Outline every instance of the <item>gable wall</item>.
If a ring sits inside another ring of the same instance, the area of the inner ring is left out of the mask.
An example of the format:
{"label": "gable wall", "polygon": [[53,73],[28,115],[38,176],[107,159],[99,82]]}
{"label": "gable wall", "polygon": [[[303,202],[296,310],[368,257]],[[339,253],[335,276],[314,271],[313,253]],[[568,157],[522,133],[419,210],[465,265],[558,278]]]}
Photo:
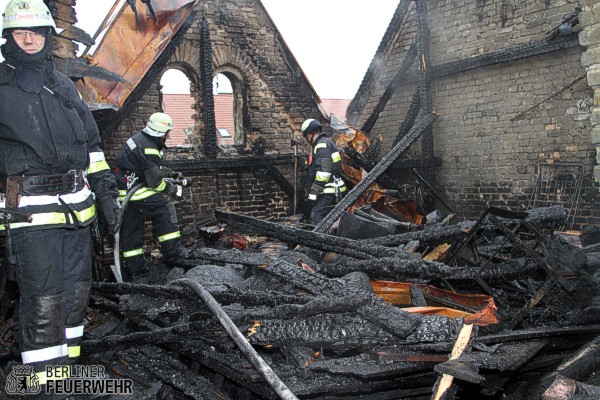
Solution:
{"label": "gable wall", "polygon": [[[201,50],[201,18],[206,17],[210,31],[212,50],[212,71],[235,70],[246,83],[249,127],[247,134],[257,134],[266,140],[266,155],[274,157],[293,154],[290,137],[305,118],[312,117],[322,118],[312,89],[280,38],[278,33],[258,1],[250,0],[219,0],[215,1],[202,1],[197,5],[198,18],[186,33],[182,43],[178,46],[165,68],[174,67],[183,71],[189,76],[192,83],[191,92],[195,99],[195,132],[193,136],[191,149],[172,149],[167,156],[167,160],[206,160],[202,152],[202,139],[204,124],[202,120],[202,90],[200,86]],[[209,214],[217,207],[258,217],[269,217],[286,215],[292,201],[266,172],[264,167],[227,168],[181,171],[196,182],[192,188],[192,194],[187,196],[177,205],[180,222],[184,225]],[[105,146],[108,162],[114,166],[120,150],[128,138],[142,129],[149,115],[160,110],[160,73],[154,83],[135,103],[127,118],[116,130]],[[289,181],[293,182],[293,163],[275,166]],[[246,158],[252,153],[243,153]]]}

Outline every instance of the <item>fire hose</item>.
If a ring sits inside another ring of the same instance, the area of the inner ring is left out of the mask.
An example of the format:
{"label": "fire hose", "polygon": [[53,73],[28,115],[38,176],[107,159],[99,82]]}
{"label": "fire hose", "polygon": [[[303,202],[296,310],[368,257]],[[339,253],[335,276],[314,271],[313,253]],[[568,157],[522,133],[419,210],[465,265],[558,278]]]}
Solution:
{"label": "fire hose", "polygon": [[[120,230],[114,234],[114,247],[113,254],[114,264],[110,266],[116,280],[119,284],[123,282],[120,261]],[[136,184],[129,189],[127,194],[121,203],[121,214],[123,215],[132,196],[140,189],[146,185],[141,182]],[[181,186],[191,186],[193,180],[186,178],[179,179],[163,178],[167,182]]]}
{"label": "fire hose", "polygon": [[244,355],[282,400],[299,400],[279,378],[260,356],[238,329],[234,323],[208,291],[199,283],[187,278],[177,280],[171,283],[186,286],[199,296],[203,302],[224,328]]}

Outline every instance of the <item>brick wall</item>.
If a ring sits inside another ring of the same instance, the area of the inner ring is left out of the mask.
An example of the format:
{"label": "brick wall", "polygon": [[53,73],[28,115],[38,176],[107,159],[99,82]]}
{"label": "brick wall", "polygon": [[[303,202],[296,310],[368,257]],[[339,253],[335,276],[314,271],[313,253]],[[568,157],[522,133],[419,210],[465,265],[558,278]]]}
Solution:
{"label": "brick wall", "polygon": [[[581,163],[584,176],[575,227],[600,222],[598,203],[598,185],[593,176],[596,159],[596,145],[592,143],[592,113],[594,94],[586,79],[586,71],[581,63],[582,47],[573,47],[554,52],[478,68],[434,79],[432,85],[433,109],[439,116],[433,126],[435,155],[441,159],[441,166],[435,169],[435,185],[462,217],[476,218],[487,204],[518,209],[526,209],[536,186],[536,169],[540,163]],[[483,1],[458,0],[454,1],[427,1],[430,42],[430,67],[511,48],[543,39],[551,28],[557,26],[563,17],[573,11],[578,2],[552,2],[491,0]],[[377,60],[371,66],[370,96],[367,100],[359,96],[352,101],[366,104],[359,117],[359,125],[366,120],[401,63],[408,47],[413,42],[416,28],[415,12],[412,6],[403,23],[386,33],[386,39],[378,51]],[[384,151],[390,148],[399,126],[405,116],[415,86],[407,83],[397,91],[380,116],[372,132],[384,135]],[[412,157],[419,156],[421,144],[417,143],[408,153]],[[396,173],[399,180],[407,177],[406,170]],[[584,15],[592,6],[584,6]],[[562,202],[558,193],[557,202]]]}
{"label": "brick wall", "polygon": [[[214,73],[230,70],[245,85],[247,98],[244,130],[257,134],[266,140],[266,155],[273,156],[294,154],[289,140],[305,118],[314,117],[323,119],[317,103],[317,97],[259,1],[247,0],[219,0],[198,3],[199,16],[207,19],[211,37]],[[190,193],[186,188],[183,201],[175,204],[182,228],[193,221],[211,214],[216,207],[263,218],[287,215],[291,200],[265,171],[264,167],[223,168],[218,169],[207,168],[201,171],[180,171],[195,181]],[[193,117],[196,124],[192,139],[193,147],[185,149],[172,149],[167,154],[167,164],[174,159],[205,161],[201,145],[203,132],[202,109],[203,100],[200,88],[200,21],[193,24],[163,70],[174,68],[181,70],[190,78],[195,113]],[[130,105],[131,109],[126,118],[106,141],[104,145],[108,163],[114,167],[117,156],[127,139],[142,129],[151,114],[160,110],[160,73],[156,81]],[[276,166],[289,181],[293,182],[293,164]],[[220,153],[218,157],[230,157]]]}

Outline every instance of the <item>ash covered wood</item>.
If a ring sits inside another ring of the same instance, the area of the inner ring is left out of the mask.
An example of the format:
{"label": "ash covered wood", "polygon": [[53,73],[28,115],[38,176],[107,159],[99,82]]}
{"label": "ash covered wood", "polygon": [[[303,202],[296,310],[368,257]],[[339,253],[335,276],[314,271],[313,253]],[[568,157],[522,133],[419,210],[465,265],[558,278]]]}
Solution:
{"label": "ash covered wood", "polygon": [[[531,226],[506,218],[493,222],[432,225],[410,233],[411,249],[375,239],[358,241],[308,230],[289,222],[268,222],[221,211],[217,214],[226,227],[222,239],[206,244],[199,234],[193,260],[171,265],[157,262],[151,264],[153,275],[144,282],[122,283],[94,282],[82,355],[84,363],[105,365],[109,371],[134,380],[141,396],[175,399],[275,399],[280,397],[239,348],[212,312],[191,288],[175,284],[183,278],[203,286],[272,372],[298,398],[430,399],[441,376],[453,377],[447,397],[495,399],[504,393],[512,396],[549,395],[568,387],[584,397],[598,388],[592,378],[597,371],[597,339],[600,329],[597,319],[584,317],[598,305],[597,271],[592,257],[553,234],[558,209],[531,210],[524,218]],[[428,251],[443,243],[459,246],[471,234],[470,240],[450,263],[423,260]],[[2,362],[18,361],[11,317],[2,330]],[[451,359],[452,349],[464,324],[475,324],[468,346],[461,355]],[[245,249],[232,249],[231,235],[246,235]],[[562,287],[542,264],[546,261],[570,286]],[[481,278],[495,295],[487,294],[476,278]],[[249,240],[258,233],[265,240]],[[510,230],[508,236],[498,223]]]}

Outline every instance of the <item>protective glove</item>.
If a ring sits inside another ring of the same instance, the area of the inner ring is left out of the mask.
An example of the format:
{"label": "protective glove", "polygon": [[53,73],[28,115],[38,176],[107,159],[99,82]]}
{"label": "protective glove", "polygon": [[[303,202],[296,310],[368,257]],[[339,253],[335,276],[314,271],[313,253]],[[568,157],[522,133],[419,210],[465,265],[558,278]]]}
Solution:
{"label": "protective glove", "polygon": [[168,188],[167,190],[167,194],[174,199],[178,200],[182,198],[183,190],[183,186],[171,183],[170,183]]}
{"label": "protective glove", "polygon": [[183,173],[174,171],[171,174],[171,178],[178,180],[182,180],[184,177]]}
{"label": "protective glove", "polygon": [[122,219],[122,212],[120,204],[117,200],[110,197],[105,197],[99,200],[100,206],[102,210],[104,216],[108,225],[108,232],[113,236],[120,230]]}
{"label": "protective glove", "polygon": [[311,186],[310,192],[308,196],[308,201],[313,202],[317,201],[317,196],[321,194],[323,192],[324,188],[321,186],[315,183],[314,182]]}

